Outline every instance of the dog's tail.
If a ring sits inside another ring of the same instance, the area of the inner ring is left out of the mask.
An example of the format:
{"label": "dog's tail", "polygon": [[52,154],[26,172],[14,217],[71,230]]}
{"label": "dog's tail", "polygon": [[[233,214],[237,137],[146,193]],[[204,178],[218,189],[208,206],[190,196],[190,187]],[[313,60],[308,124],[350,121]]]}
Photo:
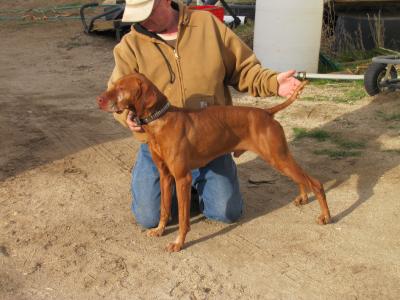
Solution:
{"label": "dog's tail", "polygon": [[303,89],[308,82],[309,81],[303,81],[296,89],[290,97],[284,102],[273,107],[265,109],[269,114],[273,115],[278,112],[282,110],[291,104],[296,100]]}

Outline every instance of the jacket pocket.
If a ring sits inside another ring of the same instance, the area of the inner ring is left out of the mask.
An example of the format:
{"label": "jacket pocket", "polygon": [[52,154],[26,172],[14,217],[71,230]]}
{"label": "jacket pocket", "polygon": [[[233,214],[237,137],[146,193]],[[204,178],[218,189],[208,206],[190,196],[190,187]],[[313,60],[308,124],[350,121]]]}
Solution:
{"label": "jacket pocket", "polygon": [[184,106],[186,108],[195,109],[199,109],[214,105],[216,104],[215,102],[215,98],[214,96],[202,95],[193,95],[186,100]]}

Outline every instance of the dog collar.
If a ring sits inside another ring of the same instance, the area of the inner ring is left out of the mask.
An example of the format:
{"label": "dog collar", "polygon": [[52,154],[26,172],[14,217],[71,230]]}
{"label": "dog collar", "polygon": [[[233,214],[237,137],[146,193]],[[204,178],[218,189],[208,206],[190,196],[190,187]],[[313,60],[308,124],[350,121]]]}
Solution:
{"label": "dog collar", "polygon": [[142,119],[137,116],[133,119],[136,123],[138,126],[145,125],[159,118],[167,111],[170,106],[170,104],[169,102],[165,102],[167,103],[159,110],[147,117]]}

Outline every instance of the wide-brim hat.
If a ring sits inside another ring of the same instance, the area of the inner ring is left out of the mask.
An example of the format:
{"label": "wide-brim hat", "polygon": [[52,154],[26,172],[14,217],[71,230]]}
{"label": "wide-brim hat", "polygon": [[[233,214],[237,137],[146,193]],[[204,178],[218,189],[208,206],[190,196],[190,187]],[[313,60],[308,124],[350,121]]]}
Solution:
{"label": "wide-brim hat", "polygon": [[123,13],[122,22],[134,22],[134,23],[143,21],[149,17],[152,11],[154,4],[154,0],[126,0],[125,8]]}

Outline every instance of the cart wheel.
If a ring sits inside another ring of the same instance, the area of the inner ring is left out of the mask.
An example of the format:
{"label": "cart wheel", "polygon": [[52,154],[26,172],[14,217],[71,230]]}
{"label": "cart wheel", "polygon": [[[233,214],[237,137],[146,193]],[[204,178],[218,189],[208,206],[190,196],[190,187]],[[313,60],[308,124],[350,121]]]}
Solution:
{"label": "cart wheel", "polygon": [[[368,94],[372,96],[377,94],[383,91],[389,90],[389,87],[381,85],[383,84],[387,69],[387,65],[382,63],[371,63],[368,68],[364,76],[364,85],[366,90]],[[393,65],[390,71],[390,79],[397,79],[397,71]]]}

